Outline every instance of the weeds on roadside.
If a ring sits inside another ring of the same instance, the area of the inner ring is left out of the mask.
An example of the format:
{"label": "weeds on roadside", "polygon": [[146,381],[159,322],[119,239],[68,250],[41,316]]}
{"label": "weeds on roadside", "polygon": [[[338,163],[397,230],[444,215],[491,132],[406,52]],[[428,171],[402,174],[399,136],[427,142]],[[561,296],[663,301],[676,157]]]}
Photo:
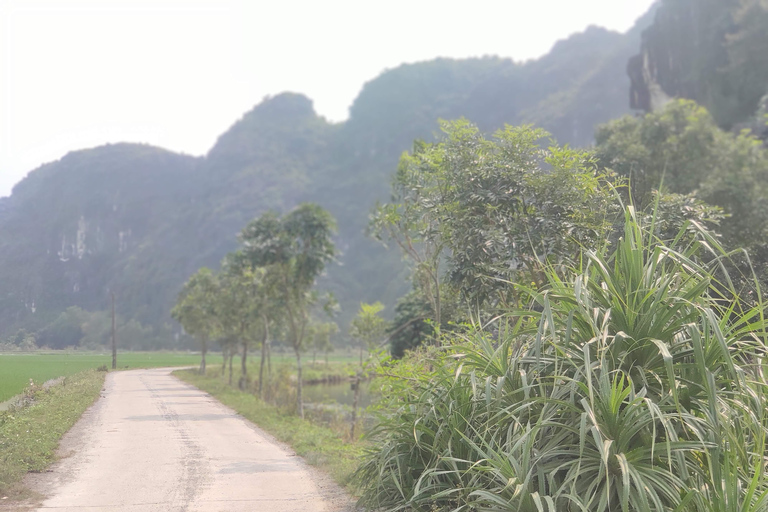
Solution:
{"label": "weeds on roadside", "polygon": [[41,471],[54,461],[55,450],[62,435],[71,428],[81,415],[98,397],[104,381],[104,373],[89,370],[75,375],[65,377],[62,384],[45,389],[34,384],[26,389],[23,395],[24,404],[4,412],[0,413],[0,496],[23,494],[19,481],[28,472]]}

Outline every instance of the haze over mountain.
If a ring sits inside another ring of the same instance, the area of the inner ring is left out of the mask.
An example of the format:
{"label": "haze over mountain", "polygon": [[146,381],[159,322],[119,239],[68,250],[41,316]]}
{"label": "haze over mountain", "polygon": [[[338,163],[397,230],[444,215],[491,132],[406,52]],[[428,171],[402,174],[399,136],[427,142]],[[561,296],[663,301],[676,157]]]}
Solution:
{"label": "haze over mountain", "polygon": [[347,119],[349,107],[365,83],[387,69],[440,57],[460,59],[495,54],[522,62],[544,56],[558,39],[586,29],[591,23],[624,33],[654,0],[582,0],[542,0],[524,3],[501,0],[479,0],[471,8],[438,0],[372,2],[345,0],[270,2],[225,0],[0,0],[0,24],[3,28],[0,57],[0,197],[9,195],[12,187],[32,169],[74,150],[121,142],[142,142],[191,155],[204,156],[230,124],[264,97],[287,91],[301,92],[312,99],[318,114],[336,123]]}
{"label": "haze over mountain", "polygon": [[24,328],[31,331],[45,329],[71,305],[90,311],[107,310],[110,290],[118,295],[118,310],[123,319],[138,322],[153,341],[141,346],[172,346],[169,312],[184,281],[201,266],[217,267],[222,257],[237,246],[236,235],[253,217],[267,210],[287,211],[302,201],[317,201],[338,219],[339,264],[330,269],[321,286],[334,292],[343,307],[342,325],[362,302],[382,301],[390,305],[409,288],[399,255],[365,236],[368,213],[377,200],[387,199],[389,182],[401,152],[409,150],[414,139],[432,139],[439,119],[466,117],[488,132],[509,124],[532,123],[549,130],[560,143],[590,146],[596,125],[630,113],[627,61],[641,49],[641,33],[653,23],[654,13],[650,11],[626,35],[594,27],[557,43],[545,57],[524,63],[493,57],[458,60],[440,59],[397,67],[367,83],[353,105],[347,122],[334,124],[317,115],[309,98],[288,92],[264,100],[223,133],[207,155],[195,158],[144,145],[116,144],[73,153],[33,171],[15,187],[11,197],[0,200],[0,337]]}

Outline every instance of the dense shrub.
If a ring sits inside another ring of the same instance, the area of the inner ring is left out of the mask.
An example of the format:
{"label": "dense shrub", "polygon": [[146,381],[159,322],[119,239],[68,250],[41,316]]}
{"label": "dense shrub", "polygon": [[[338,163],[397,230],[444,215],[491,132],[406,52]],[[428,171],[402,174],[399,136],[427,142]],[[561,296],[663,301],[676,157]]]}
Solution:
{"label": "dense shrub", "polygon": [[374,445],[357,475],[364,506],[382,510],[639,511],[661,510],[740,511],[768,509],[765,448],[767,387],[764,379],[765,327],[762,305],[746,307],[724,282],[715,282],[716,268],[725,256],[706,232],[667,244],[654,240],[628,209],[624,234],[611,255],[594,251],[584,255],[584,263],[566,279],[552,272],[544,289],[532,293],[535,304],[528,312],[512,312],[500,326],[467,329],[464,334],[449,334],[449,349],[414,355],[402,362],[407,379],[391,377],[384,395],[390,398],[370,436]]}

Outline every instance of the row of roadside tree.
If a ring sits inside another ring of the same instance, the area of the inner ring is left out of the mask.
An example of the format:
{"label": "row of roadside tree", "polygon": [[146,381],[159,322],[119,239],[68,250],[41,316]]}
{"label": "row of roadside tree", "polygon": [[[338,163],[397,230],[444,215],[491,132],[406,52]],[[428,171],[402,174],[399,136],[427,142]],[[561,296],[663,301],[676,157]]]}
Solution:
{"label": "row of roadside tree", "polygon": [[[392,200],[373,209],[370,232],[386,244],[397,246],[410,264],[412,291],[396,305],[394,322],[388,328],[379,320],[380,305],[364,305],[351,331],[374,346],[386,337],[397,360],[386,358],[374,370],[381,378],[383,405],[369,436],[371,449],[357,476],[363,503],[368,509],[513,510],[765,510],[768,499],[765,446],[768,435],[768,385],[763,375],[767,345],[762,291],[768,279],[768,155],[762,144],[748,135],[722,132],[704,109],[690,102],[674,102],[661,112],[617,121],[598,130],[596,149],[581,150],[555,145],[545,132],[528,127],[508,127],[488,137],[467,121],[443,122],[443,137],[436,143],[415,142],[413,151],[403,155],[393,181]],[[268,360],[270,331],[279,330],[296,354],[298,373],[297,411],[302,414],[301,349],[315,313],[332,310],[333,301],[314,290],[314,282],[334,256],[331,217],[315,205],[303,205],[282,217],[270,212],[255,220],[241,234],[241,248],[227,257],[218,275],[202,270],[188,284],[174,313],[188,332],[202,339],[232,340],[245,366],[249,343],[261,342],[262,362]],[[217,300],[195,300],[208,293]]]}

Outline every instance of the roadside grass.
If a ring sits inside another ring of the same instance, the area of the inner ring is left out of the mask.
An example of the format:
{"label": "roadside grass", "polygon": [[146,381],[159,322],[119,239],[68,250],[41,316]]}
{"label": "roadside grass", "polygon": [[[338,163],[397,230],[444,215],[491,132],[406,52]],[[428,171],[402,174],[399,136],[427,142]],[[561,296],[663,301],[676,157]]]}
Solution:
{"label": "roadside grass", "polygon": [[42,471],[55,460],[55,452],[61,437],[70,429],[83,413],[97,399],[107,373],[94,370],[87,370],[65,377],[62,384],[45,389],[39,386],[30,387],[24,392],[25,398],[31,399],[31,404],[25,407],[15,408],[0,413],[0,497],[23,498],[28,493],[19,482],[26,473]]}
{"label": "roadside grass", "polygon": [[[45,352],[27,354],[0,354],[0,404],[21,393],[29,384],[30,378],[38,385],[51,379],[74,374],[89,369],[95,369],[104,365],[111,369],[111,353]],[[186,366],[197,366],[201,360],[198,354],[165,352],[118,352],[117,369]],[[209,364],[221,363],[221,355],[208,355]]]}
{"label": "roadside grass", "polygon": [[288,409],[266,403],[252,393],[240,391],[230,386],[221,378],[220,369],[211,371],[204,377],[193,371],[185,370],[175,371],[174,375],[186,382],[210,394],[281,441],[291,446],[293,450],[310,464],[328,473],[336,482],[352,491],[351,478],[365,450],[365,445],[361,442],[348,442],[333,428],[316,424],[307,419],[303,420],[294,414],[292,406]]}
{"label": "roadside grass", "polygon": [[[303,382],[320,381],[350,377],[354,374],[358,366],[356,357],[338,356],[331,359],[327,362],[319,360],[315,362],[303,360]],[[295,379],[296,371],[296,359],[292,356],[282,355],[278,356],[272,355],[272,375],[290,375]],[[250,353],[247,369],[249,381],[258,381],[260,365],[260,356]],[[239,356],[235,356],[233,363],[233,378],[235,383],[241,374],[241,365]],[[217,365],[208,363],[207,368],[216,369]],[[222,361],[220,357],[218,367],[220,371]],[[267,371],[265,367],[265,375]]]}

